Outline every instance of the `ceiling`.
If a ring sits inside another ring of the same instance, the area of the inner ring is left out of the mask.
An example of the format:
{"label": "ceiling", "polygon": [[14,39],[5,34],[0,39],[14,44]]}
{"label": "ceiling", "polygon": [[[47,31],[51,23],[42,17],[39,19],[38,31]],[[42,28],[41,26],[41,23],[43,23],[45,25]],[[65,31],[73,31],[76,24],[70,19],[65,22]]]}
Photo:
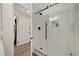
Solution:
{"label": "ceiling", "polygon": [[29,3],[19,3],[18,5],[25,8],[26,9],[31,9],[31,4]]}
{"label": "ceiling", "polygon": [[[29,16],[31,15],[31,4],[29,3],[15,3],[14,6],[14,11],[16,11],[26,15]],[[29,10],[29,13],[27,13],[27,10]]]}

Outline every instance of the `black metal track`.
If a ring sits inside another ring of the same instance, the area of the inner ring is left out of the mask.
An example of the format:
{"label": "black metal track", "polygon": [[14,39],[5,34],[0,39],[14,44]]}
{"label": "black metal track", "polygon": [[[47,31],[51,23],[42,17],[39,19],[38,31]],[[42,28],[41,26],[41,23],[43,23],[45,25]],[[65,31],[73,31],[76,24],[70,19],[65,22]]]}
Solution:
{"label": "black metal track", "polygon": [[49,8],[58,4],[59,3],[55,3],[52,5],[48,6],[45,8],[33,14],[35,14],[39,13]]}
{"label": "black metal track", "polygon": [[33,49],[44,55],[44,56],[48,56],[38,50],[37,49]]}

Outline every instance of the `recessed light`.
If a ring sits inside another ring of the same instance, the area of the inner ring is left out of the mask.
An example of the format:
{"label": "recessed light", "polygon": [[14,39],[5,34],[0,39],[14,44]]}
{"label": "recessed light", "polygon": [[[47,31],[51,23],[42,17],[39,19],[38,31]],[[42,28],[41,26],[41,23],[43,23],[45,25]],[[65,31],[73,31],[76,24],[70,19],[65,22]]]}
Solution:
{"label": "recessed light", "polygon": [[16,19],[16,16],[14,15],[13,19]]}
{"label": "recessed light", "polygon": [[25,11],[28,13],[31,11],[29,10]]}

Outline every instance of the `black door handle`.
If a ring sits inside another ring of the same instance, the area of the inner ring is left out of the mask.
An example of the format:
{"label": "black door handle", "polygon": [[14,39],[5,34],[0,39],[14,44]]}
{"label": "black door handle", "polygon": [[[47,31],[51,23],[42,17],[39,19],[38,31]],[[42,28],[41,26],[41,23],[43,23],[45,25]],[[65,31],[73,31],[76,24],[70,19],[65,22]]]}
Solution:
{"label": "black door handle", "polygon": [[45,38],[47,41],[47,22],[45,22]]}

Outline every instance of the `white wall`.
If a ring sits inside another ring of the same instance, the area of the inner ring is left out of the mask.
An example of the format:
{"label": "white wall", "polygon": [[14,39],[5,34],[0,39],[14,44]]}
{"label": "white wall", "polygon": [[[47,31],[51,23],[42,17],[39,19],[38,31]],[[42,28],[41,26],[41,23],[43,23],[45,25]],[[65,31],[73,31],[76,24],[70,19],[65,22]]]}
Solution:
{"label": "white wall", "polygon": [[49,36],[48,43],[48,49],[49,47],[48,51],[48,55],[59,55],[57,56],[62,55],[70,55],[71,52],[74,56],[76,54],[75,51],[76,46],[75,48],[76,44],[75,46],[74,32],[73,25],[74,25],[73,20],[74,22],[73,17],[73,4],[60,4],[58,5],[53,7],[48,10],[50,17],[51,18],[57,17],[58,19],[57,18],[59,26],[58,27],[50,26],[52,25],[50,22],[49,27],[49,33],[48,38]]}
{"label": "white wall", "polygon": [[[49,44],[48,42],[49,46],[49,54],[47,55],[70,55],[68,54],[73,53],[74,56],[74,47],[75,49],[74,45],[73,45],[75,40],[72,38],[74,38],[73,33],[73,25],[72,12],[70,11],[65,12],[67,11],[63,12],[65,13],[61,13],[54,15],[51,16],[54,17],[58,17],[58,22],[59,26],[57,27],[52,27],[51,25],[53,24],[50,24],[50,26],[49,32],[50,32],[49,36],[50,38],[48,40]],[[51,45],[52,45],[52,46],[51,47]]]}
{"label": "white wall", "polygon": [[15,14],[17,17],[17,44],[18,46],[24,44],[29,43],[31,41],[29,39],[30,35],[31,34],[29,34],[31,30],[30,31],[31,21],[30,23],[31,19],[29,15],[29,17],[27,16],[28,14],[27,15],[17,11],[16,10],[15,8]]}
{"label": "white wall", "polygon": [[76,51],[76,52],[79,57],[79,4],[78,3],[73,5],[75,6],[73,7],[74,9],[73,8],[74,14],[74,34],[76,41],[76,48],[77,46]]}
{"label": "white wall", "polygon": [[2,19],[1,20],[2,13],[1,11],[2,7],[1,9],[2,5],[0,3],[0,57],[2,55],[6,55],[4,53],[4,49],[2,37],[2,25],[1,27]]}
{"label": "white wall", "polygon": [[3,29],[3,41],[5,53],[5,55],[10,55],[8,56],[14,55],[14,44],[13,46],[14,40],[14,25],[13,27],[14,23],[13,25],[14,21],[13,19],[14,13],[13,9],[14,11],[13,6],[12,2],[11,4],[9,3],[4,3],[3,5],[2,3],[2,15]]}
{"label": "white wall", "polygon": [[1,29],[1,3],[0,5],[0,31]]}
{"label": "white wall", "polygon": [[2,30],[1,25],[1,3],[0,6],[0,36],[1,34],[1,28]]}

